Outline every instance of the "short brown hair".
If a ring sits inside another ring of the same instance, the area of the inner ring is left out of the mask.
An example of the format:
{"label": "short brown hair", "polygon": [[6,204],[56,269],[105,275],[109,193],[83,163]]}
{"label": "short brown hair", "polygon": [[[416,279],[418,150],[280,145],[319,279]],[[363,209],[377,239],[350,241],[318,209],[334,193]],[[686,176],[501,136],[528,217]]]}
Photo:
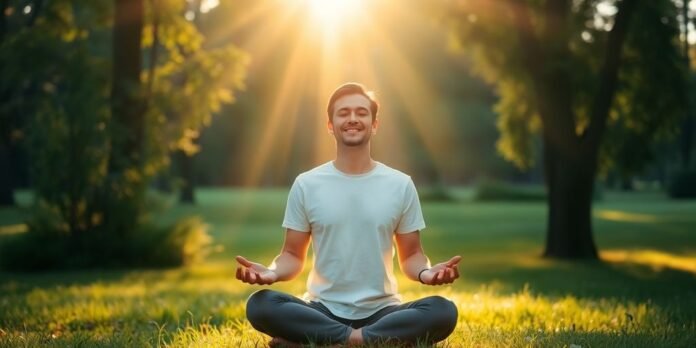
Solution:
{"label": "short brown hair", "polygon": [[337,88],[332,94],[328,102],[327,109],[327,115],[330,122],[332,118],[334,105],[337,100],[342,97],[347,95],[358,94],[366,97],[370,102],[370,110],[372,114],[372,120],[375,121],[379,107],[378,103],[373,92],[371,91],[367,91],[365,87],[361,84],[353,82],[349,82],[342,85]]}

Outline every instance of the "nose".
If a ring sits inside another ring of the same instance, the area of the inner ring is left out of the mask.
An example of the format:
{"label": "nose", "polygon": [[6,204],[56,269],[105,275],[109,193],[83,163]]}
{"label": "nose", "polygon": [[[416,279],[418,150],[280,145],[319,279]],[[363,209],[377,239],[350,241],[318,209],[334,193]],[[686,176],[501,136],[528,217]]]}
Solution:
{"label": "nose", "polygon": [[355,111],[352,111],[350,114],[349,122],[353,123],[357,122],[357,115]]}

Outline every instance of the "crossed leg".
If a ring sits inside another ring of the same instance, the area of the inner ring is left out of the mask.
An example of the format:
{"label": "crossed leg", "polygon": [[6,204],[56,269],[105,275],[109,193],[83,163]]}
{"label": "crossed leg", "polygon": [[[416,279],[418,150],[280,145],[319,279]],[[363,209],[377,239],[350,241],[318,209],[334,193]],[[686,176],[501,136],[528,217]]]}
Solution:
{"label": "crossed leg", "polygon": [[439,296],[432,296],[415,301],[385,308],[367,318],[360,320],[351,320],[338,317],[332,314],[320,303],[307,303],[293,296],[272,290],[264,289],[252,294],[247,303],[247,317],[254,328],[274,338],[276,342],[331,344],[352,344],[371,343],[387,341],[397,343],[432,343],[443,340],[452,333],[456,325],[457,315],[457,308],[451,301]]}

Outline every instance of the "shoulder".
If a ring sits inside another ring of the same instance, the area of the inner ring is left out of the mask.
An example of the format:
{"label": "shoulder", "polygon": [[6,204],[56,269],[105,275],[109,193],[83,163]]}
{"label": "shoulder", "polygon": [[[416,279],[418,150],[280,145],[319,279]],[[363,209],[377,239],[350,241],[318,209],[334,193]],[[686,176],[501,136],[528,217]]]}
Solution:
{"label": "shoulder", "polygon": [[378,162],[378,166],[380,166],[380,174],[387,176],[396,181],[407,184],[413,181],[408,174],[394,168],[390,167],[385,164]]}
{"label": "shoulder", "polygon": [[295,181],[301,185],[305,184],[324,176],[331,174],[331,162],[327,162],[302,173],[297,176]]}

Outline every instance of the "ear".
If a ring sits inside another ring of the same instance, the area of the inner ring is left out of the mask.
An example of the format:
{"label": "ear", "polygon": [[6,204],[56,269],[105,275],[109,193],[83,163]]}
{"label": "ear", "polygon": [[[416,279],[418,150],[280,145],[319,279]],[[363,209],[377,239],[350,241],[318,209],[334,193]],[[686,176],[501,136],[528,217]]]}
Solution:
{"label": "ear", "polygon": [[327,129],[329,134],[333,134],[334,133],[334,129],[333,124],[331,121],[328,121],[327,124]]}
{"label": "ear", "polygon": [[379,127],[379,119],[377,118],[376,117],[372,123],[372,135],[377,134],[377,131]]}

